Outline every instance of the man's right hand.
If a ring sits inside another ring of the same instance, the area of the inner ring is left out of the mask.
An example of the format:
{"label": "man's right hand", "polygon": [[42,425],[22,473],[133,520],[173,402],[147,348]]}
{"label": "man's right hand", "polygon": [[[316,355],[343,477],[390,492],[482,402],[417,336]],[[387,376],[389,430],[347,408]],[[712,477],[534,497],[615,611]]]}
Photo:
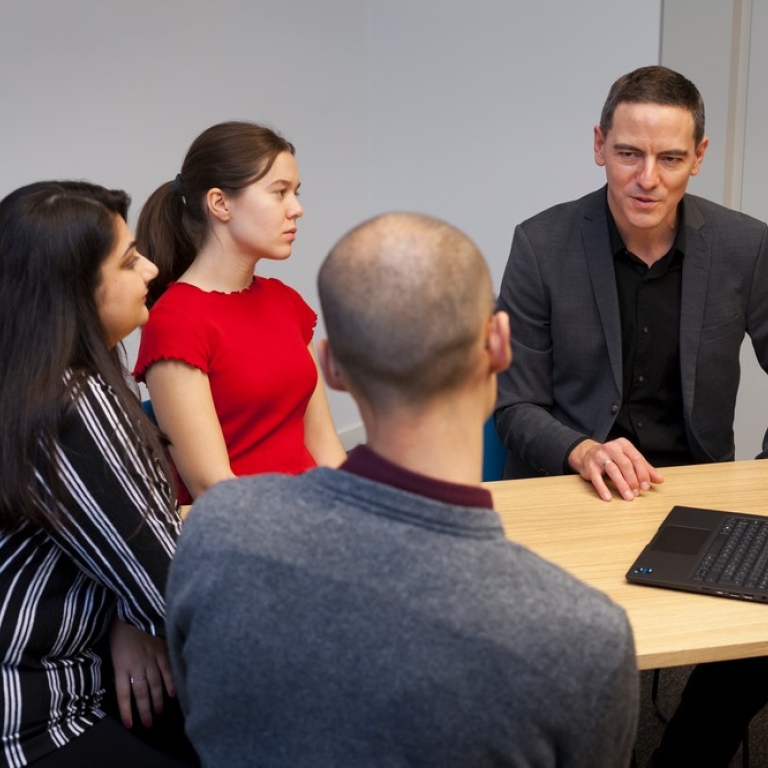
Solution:
{"label": "man's right hand", "polygon": [[581,442],[572,450],[568,457],[569,466],[591,483],[604,501],[611,501],[614,496],[604,480],[610,479],[623,499],[631,501],[643,490],[649,490],[652,484],[664,483],[664,478],[625,437],[602,444],[590,439]]}

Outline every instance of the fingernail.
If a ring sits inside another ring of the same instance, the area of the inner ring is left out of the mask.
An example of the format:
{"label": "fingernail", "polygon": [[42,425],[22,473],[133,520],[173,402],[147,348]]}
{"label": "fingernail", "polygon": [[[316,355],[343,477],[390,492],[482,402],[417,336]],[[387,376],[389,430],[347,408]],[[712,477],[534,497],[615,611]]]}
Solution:
{"label": "fingernail", "polygon": [[633,500],[635,497],[634,493],[630,490],[627,490],[624,495],[627,500]]}
{"label": "fingernail", "polygon": [[646,482],[643,482],[641,485],[642,490],[646,491],[650,489],[650,483]]}

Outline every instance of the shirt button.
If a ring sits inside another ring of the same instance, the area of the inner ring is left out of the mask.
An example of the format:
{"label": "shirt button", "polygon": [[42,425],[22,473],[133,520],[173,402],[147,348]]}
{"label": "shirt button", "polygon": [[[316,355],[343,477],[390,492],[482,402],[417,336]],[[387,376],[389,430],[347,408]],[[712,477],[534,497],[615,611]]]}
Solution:
{"label": "shirt button", "polygon": [[648,326],[644,326],[642,329],[643,333],[647,333],[646,334],[649,332],[649,328]]}
{"label": "shirt button", "polygon": [[611,405],[611,412],[612,414],[616,414],[619,410],[619,406],[615,403]]}
{"label": "shirt button", "polygon": [[639,375],[638,380],[639,383],[643,383],[644,381],[644,377],[643,375]]}
{"label": "shirt button", "polygon": [[641,421],[638,421],[637,425],[639,429],[642,429],[644,425],[645,424]]}

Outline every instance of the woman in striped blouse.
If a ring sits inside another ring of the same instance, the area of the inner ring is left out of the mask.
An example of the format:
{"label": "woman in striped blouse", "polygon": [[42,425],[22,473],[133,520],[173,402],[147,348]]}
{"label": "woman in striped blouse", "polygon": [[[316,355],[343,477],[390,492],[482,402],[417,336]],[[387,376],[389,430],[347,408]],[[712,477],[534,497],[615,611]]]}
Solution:
{"label": "woman in striped blouse", "polygon": [[157,268],[137,252],[126,222],[128,195],[83,182],[40,182],[12,192],[0,204],[0,439],[0,766],[182,766],[188,764],[151,748],[103,710],[106,680],[102,681],[102,660],[94,648],[109,636],[114,664],[114,684],[124,725],[130,725],[132,708],[146,724],[161,709],[164,692],[174,694],[164,643],[164,585],[181,525],[166,476],[162,444],[126,381],[118,350],[120,340],[146,320],[145,295]]}

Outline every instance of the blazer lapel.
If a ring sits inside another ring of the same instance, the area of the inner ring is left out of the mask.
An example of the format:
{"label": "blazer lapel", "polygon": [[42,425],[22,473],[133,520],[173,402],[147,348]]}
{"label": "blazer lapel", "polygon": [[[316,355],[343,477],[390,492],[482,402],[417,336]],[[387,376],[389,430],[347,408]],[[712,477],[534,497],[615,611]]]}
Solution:
{"label": "blazer lapel", "polygon": [[680,323],[680,362],[684,407],[687,415],[691,414],[695,384],[695,375],[699,344],[704,315],[706,295],[711,263],[711,240],[703,231],[704,221],[693,200],[685,197],[684,212],[686,231],[686,251],[683,261],[683,270]]}
{"label": "blazer lapel", "polygon": [[609,358],[617,390],[622,393],[623,385],[621,350],[621,324],[613,256],[611,252],[606,216],[605,189],[603,188],[594,194],[586,207],[584,225],[582,232],[584,250],[595,300],[601,320]]}

